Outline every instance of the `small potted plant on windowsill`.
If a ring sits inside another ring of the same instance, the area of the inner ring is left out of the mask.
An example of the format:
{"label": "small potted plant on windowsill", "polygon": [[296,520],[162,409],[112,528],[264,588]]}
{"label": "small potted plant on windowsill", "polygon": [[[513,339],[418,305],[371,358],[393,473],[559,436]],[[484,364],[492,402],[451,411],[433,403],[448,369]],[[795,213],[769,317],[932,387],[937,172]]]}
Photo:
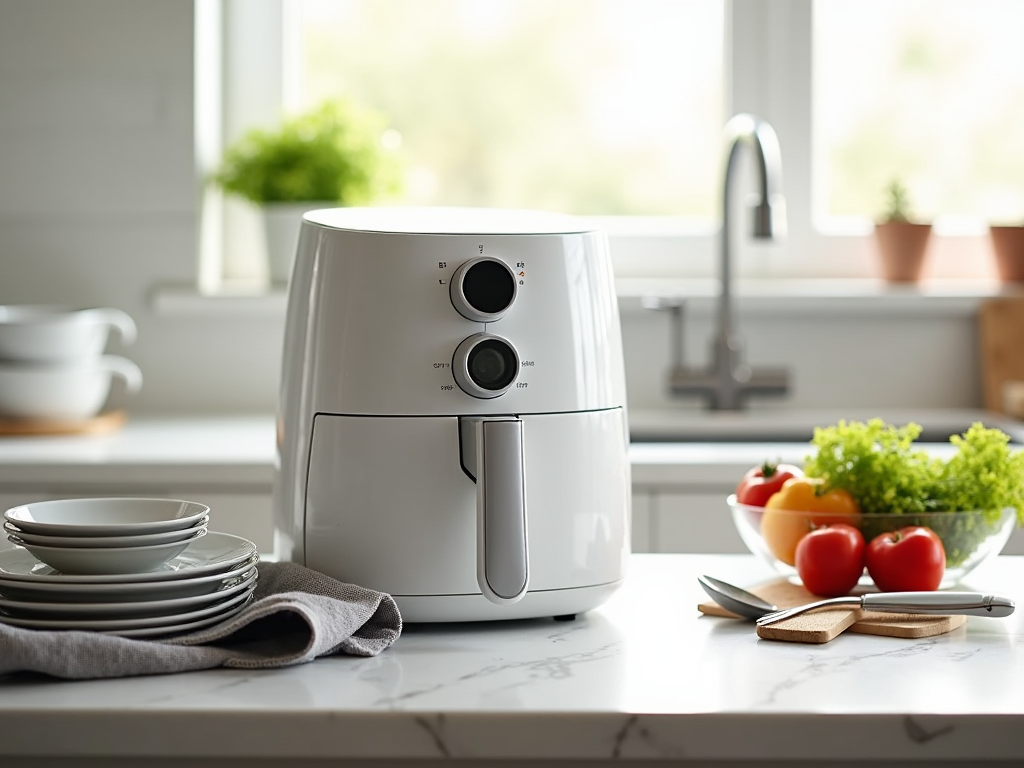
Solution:
{"label": "small potted plant on windowsill", "polygon": [[917,282],[920,278],[931,233],[932,224],[914,220],[907,191],[900,179],[895,179],[886,187],[887,201],[882,216],[876,221],[874,231],[884,278],[887,282],[902,283]]}
{"label": "small potted plant on windowsill", "polygon": [[286,283],[289,278],[303,212],[319,208],[370,204],[398,191],[400,184],[400,166],[395,141],[387,141],[394,132],[388,132],[384,119],[375,112],[348,100],[328,101],[309,111],[283,120],[276,130],[252,129],[227,148],[221,164],[211,179],[226,192],[245,199],[258,207],[263,218],[270,278],[274,283]]}
{"label": "small potted plant on windowsill", "polygon": [[989,224],[989,234],[992,245],[998,277],[1004,282],[1024,283],[1024,221],[1014,224]]}

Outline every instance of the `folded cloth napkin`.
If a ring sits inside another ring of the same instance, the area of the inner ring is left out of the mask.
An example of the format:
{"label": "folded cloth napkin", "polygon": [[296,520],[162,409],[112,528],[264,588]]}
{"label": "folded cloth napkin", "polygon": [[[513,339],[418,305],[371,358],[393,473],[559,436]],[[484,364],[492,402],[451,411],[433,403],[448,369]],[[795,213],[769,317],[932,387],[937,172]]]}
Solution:
{"label": "folded cloth napkin", "polygon": [[188,634],[156,639],[134,639],[83,631],[31,630],[0,624],[0,674],[31,670],[60,678],[84,679],[172,673],[222,667],[259,669],[302,664],[321,656],[342,653],[358,656],[375,656],[392,644],[401,634],[402,619],[392,596],[346,583],[293,563],[261,563],[253,600],[243,610],[224,621]]}

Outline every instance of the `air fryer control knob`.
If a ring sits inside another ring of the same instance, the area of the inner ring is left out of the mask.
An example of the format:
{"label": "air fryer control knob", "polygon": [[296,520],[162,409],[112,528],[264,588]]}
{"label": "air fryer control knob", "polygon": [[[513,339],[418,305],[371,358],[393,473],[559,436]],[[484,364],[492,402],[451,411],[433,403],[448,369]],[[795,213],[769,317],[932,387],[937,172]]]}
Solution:
{"label": "air fryer control knob", "polygon": [[503,261],[490,257],[479,257],[467,261],[456,270],[450,284],[450,296],[453,306],[463,317],[476,322],[491,322],[500,319],[514,302],[517,292],[517,283],[514,273]]}
{"label": "air fryer control knob", "polygon": [[452,362],[452,371],[456,382],[461,390],[474,397],[481,399],[491,399],[504,394],[514,383],[519,373],[520,357],[515,347],[505,338],[490,333],[477,333],[463,340],[455,350]]}

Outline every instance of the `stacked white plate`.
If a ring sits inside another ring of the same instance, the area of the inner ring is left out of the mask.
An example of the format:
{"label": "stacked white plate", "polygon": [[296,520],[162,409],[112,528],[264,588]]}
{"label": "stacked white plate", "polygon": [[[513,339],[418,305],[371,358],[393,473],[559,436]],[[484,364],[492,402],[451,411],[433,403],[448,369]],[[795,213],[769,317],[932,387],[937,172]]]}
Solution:
{"label": "stacked white plate", "polygon": [[208,530],[209,508],[202,504],[177,500],[112,498],[108,499],[74,499],[27,504],[5,511],[9,545],[0,549],[0,623],[35,629],[88,630],[130,637],[144,637],[189,631],[217,623],[240,611],[250,601],[257,578],[258,551],[253,542],[240,537]]}

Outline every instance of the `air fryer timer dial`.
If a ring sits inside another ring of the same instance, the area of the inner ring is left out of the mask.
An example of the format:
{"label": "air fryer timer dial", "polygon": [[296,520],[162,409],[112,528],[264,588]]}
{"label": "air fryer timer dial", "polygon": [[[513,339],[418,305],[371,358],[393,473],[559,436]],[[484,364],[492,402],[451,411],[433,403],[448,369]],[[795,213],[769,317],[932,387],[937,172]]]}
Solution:
{"label": "air fryer timer dial", "polygon": [[514,273],[503,261],[490,257],[478,257],[465,262],[455,272],[450,284],[450,298],[455,309],[464,317],[472,321],[486,323],[500,319],[514,302],[517,292],[517,283]]}

